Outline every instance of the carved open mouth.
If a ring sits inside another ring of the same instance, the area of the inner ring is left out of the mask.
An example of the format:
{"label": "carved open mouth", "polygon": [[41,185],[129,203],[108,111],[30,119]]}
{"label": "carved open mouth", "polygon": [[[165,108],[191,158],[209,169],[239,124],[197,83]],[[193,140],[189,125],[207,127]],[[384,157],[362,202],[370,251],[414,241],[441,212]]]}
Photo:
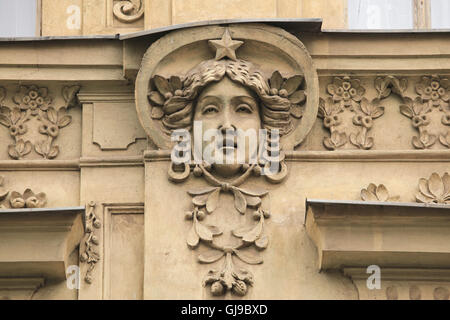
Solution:
{"label": "carved open mouth", "polygon": [[235,149],[237,149],[237,143],[236,138],[232,139],[224,139],[220,141],[218,141],[217,145],[217,149],[225,154],[227,154],[233,152],[234,152]]}

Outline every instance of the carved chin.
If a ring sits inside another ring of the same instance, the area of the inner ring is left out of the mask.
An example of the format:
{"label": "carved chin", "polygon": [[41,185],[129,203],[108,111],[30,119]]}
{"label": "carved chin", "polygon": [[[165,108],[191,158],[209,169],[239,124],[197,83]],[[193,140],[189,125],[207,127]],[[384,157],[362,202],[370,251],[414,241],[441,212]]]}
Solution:
{"label": "carved chin", "polygon": [[242,164],[214,164],[213,167],[214,171],[218,174],[223,177],[229,177],[237,174],[240,170],[242,166]]}

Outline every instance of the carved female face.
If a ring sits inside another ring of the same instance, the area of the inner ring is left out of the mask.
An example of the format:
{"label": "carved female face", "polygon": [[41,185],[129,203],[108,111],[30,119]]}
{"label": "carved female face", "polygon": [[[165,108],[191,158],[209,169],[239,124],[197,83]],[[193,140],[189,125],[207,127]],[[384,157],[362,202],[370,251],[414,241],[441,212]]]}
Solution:
{"label": "carved female face", "polygon": [[[222,153],[224,158],[224,164],[212,163],[216,171],[223,176],[229,176],[234,174],[238,171],[240,167],[237,149],[243,147],[245,151],[245,163],[248,163],[249,157],[249,144],[252,148],[251,138],[237,139],[238,132],[252,134],[253,131],[255,139],[253,146],[257,143],[257,139],[261,123],[260,113],[258,100],[255,94],[249,89],[238,83],[234,82],[227,77],[225,77],[218,82],[213,83],[204,88],[197,101],[194,114],[194,121],[202,121],[202,140],[203,153],[208,152],[210,149],[212,154]],[[220,132],[222,135],[221,140],[217,135],[213,136],[212,132]],[[237,145],[245,142],[245,146]]]}

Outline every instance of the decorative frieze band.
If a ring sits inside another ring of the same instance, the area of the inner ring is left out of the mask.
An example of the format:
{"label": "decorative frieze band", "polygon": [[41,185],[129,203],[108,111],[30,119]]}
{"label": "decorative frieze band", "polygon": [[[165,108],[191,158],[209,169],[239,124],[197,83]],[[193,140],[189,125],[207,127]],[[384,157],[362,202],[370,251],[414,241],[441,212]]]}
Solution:
{"label": "decorative frieze band", "polygon": [[[408,79],[391,75],[375,78],[374,87],[377,94],[375,98],[371,99],[366,98],[366,89],[361,84],[361,80],[349,76],[339,77],[334,77],[332,83],[328,84],[326,90],[328,96],[320,99],[319,111],[318,116],[323,119],[323,125],[331,134],[323,139],[323,145],[330,150],[343,148],[348,142],[360,149],[367,150],[374,146],[375,138],[369,135],[369,131],[373,128],[374,120],[383,116],[386,107],[380,104],[393,93],[400,98],[399,113],[411,119],[412,126],[418,131],[418,135],[411,138],[412,146],[417,149],[430,149],[437,141],[446,148],[450,148],[450,136],[448,128],[450,124],[449,93],[449,82],[448,77],[435,75],[422,77],[414,86],[414,92],[416,96],[410,97],[406,95]],[[384,125],[381,120],[379,126]]]}

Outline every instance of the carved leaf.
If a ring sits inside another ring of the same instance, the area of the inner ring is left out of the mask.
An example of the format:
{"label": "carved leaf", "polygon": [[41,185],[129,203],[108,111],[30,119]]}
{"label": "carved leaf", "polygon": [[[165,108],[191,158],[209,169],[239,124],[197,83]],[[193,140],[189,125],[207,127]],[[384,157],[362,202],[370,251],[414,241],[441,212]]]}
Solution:
{"label": "carved leaf", "polygon": [[347,142],[347,137],[345,133],[345,132],[340,133],[336,131],[334,131],[333,133],[332,131],[330,138],[325,138],[324,141],[324,145],[329,149],[333,150],[342,146]]}
{"label": "carved leaf", "polygon": [[288,95],[289,96],[293,94],[298,88],[302,82],[303,81],[303,77],[299,75],[295,75],[287,80],[285,82],[282,86],[281,89],[285,89],[287,91]]}
{"label": "carved leaf", "polygon": [[24,144],[24,148],[22,152],[21,153],[22,156],[26,155],[30,153],[32,149],[32,145],[30,141],[26,141]]}
{"label": "carved leaf", "polygon": [[71,116],[66,114],[66,108],[61,108],[58,110],[57,117],[57,123],[58,127],[62,128],[70,124],[72,120],[72,118]]}
{"label": "carved leaf", "polygon": [[373,137],[366,137],[366,138],[363,144],[361,145],[362,149],[367,150],[372,148],[374,144],[374,140]]}
{"label": "carved leaf", "polygon": [[371,116],[374,120],[375,119],[383,115],[384,113],[384,107],[382,106],[377,106],[379,107],[375,107],[372,112]]}
{"label": "carved leaf", "polygon": [[259,221],[250,232],[246,233],[242,238],[243,241],[247,243],[252,243],[258,239],[261,235],[262,231],[262,225],[263,227],[262,220],[259,220]]}
{"label": "carved leaf", "polygon": [[210,242],[213,240],[213,234],[210,229],[206,226],[202,224],[196,220],[194,220],[195,230],[197,234],[200,238],[201,239],[205,241]]}
{"label": "carved leaf", "polygon": [[295,91],[289,98],[290,102],[293,104],[299,104],[305,101],[306,100],[306,96],[304,90],[297,90],[299,91]]}
{"label": "carved leaf", "polygon": [[212,263],[217,261],[224,256],[224,252],[219,251],[215,250],[209,250],[207,251],[202,253],[198,255],[198,260],[203,263]]}
{"label": "carved leaf", "polygon": [[271,88],[273,88],[279,90],[281,87],[283,80],[283,79],[279,71],[274,71],[270,79],[270,84]]}
{"label": "carved leaf", "polygon": [[360,143],[358,138],[359,138],[360,134],[356,135],[357,134],[354,133],[350,134],[349,139],[352,144],[356,146],[360,147]]}
{"label": "carved leaf", "polygon": [[155,75],[153,79],[156,87],[161,94],[164,95],[167,93],[171,93],[172,91],[171,85],[169,83],[166,79],[158,75]]}
{"label": "carved leaf", "polygon": [[377,187],[376,192],[376,193],[378,200],[383,202],[388,200],[389,196],[387,188],[382,184],[381,184]]}
{"label": "carved leaf", "polygon": [[11,122],[8,116],[2,113],[0,113],[0,124],[5,125],[3,126],[9,127],[11,126]]}
{"label": "carved leaf", "polygon": [[403,78],[399,80],[398,79],[396,87],[395,85],[392,90],[396,93],[402,97],[407,88],[407,79],[405,78]]}
{"label": "carved leaf", "polygon": [[365,98],[363,98],[360,103],[360,107],[364,114],[369,115],[370,115],[370,110],[369,101]]}
{"label": "carved leaf", "polygon": [[58,123],[57,123],[60,128],[62,128],[70,124],[72,120],[72,117],[70,115],[66,115],[64,116],[60,118],[59,117]]}
{"label": "carved leaf", "polygon": [[434,198],[429,198],[425,196],[420,193],[418,193],[417,192],[416,197],[417,202],[424,203],[432,203],[434,200]]}
{"label": "carved leaf", "polygon": [[35,151],[39,154],[43,156],[45,155],[43,150],[42,149],[42,142],[36,142],[34,148],[35,146]]}
{"label": "carved leaf", "polygon": [[207,225],[207,226],[213,235],[214,236],[221,235],[222,233],[222,232],[219,227],[211,225]]}
{"label": "carved leaf", "polygon": [[24,142],[23,139],[19,139],[16,144],[15,149],[21,157],[22,156],[28,154],[31,150],[31,142],[29,141]]}
{"label": "carved leaf", "polygon": [[254,208],[259,206],[261,203],[261,198],[259,197],[246,196],[247,205]]}
{"label": "carved leaf", "polygon": [[54,124],[57,124],[58,118],[57,119],[57,114],[56,110],[52,107],[51,107],[47,110],[47,114],[48,120]]}
{"label": "carved leaf", "polygon": [[9,145],[8,148],[8,154],[9,154],[11,158],[15,159],[19,159],[20,157],[20,156],[16,149],[15,145]]}
{"label": "carved leaf", "polygon": [[251,190],[247,189],[239,188],[240,191],[244,194],[249,196],[260,197],[264,196],[268,194],[268,191],[264,189],[260,188],[252,188]]}
{"label": "carved leaf", "polygon": [[29,188],[28,188],[24,191],[23,198],[26,200],[31,197],[35,196],[34,192]]}
{"label": "carved leaf", "polygon": [[214,190],[218,188],[216,187],[207,187],[205,188],[190,190],[187,191],[189,195],[193,196],[200,195],[201,195],[212,192]]}
{"label": "carved leaf", "polygon": [[41,192],[37,194],[36,195],[37,200],[38,198],[39,203],[39,207],[43,207],[46,203],[47,202],[46,195],[45,193]]}
{"label": "carved leaf", "polygon": [[303,116],[303,109],[298,105],[292,105],[290,109],[290,113],[294,118],[299,119]]}
{"label": "carved leaf", "polygon": [[384,106],[380,106],[380,100],[376,98],[375,99],[374,98],[369,106],[369,111],[370,109],[369,115],[374,119],[378,118],[384,114]]}
{"label": "carved leaf", "polygon": [[195,205],[200,207],[205,205],[208,198],[208,195],[206,194],[204,195],[196,196],[192,199],[192,203]]}
{"label": "carved leaf", "polygon": [[59,153],[59,147],[57,146],[52,146],[50,149],[50,150],[47,156],[48,159],[52,159],[56,157]]}
{"label": "carved leaf", "polygon": [[385,98],[389,96],[391,92],[391,89],[387,87],[387,78],[378,77],[375,81],[375,87],[378,92],[379,92],[379,96],[382,98]]}
{"label": "carved leaf", "polygon": [[234,235],[239,238],[241,238],[247,233],[251,231],[254,227],[255,226],[242,226],[232,231],[233,235]]}
{"label": "carved leaf", "polygon": [[428,182],[428,188],[431,193],[436,197],[440,197],[444,192],[444,185],[441,178],[437,173],[433,173],[429,179]]}
{"label": "carved leaf", "polygon": [[323,118],[328,114],[326,114],[325,105],[325,100],[324,100],[321,98],[319,98],[319,104],[318,113],[318,117]]}
{"label": "carved leaf", "polygon": [[234,252],[238,258],[239,258],[246,263],[254,265],[263,263],[263,259],[262,258],[259,254],[255,254],[247,251],[235,250],[234,251]]}
{"label": "carved leaf", "polygon": [[428,181],[426,179],[422,178],[419,181],[419,189],[421,193],[430,198],[433,198],[433,195],[429,192],[428,187]]}
{"label": "carved leaf", "polygon": [[151,110],[151,115],[152,119],[156,119],[159,120],[163,118],[164,116],[164,112],[162,108],[158,107],[153,107]]}
{"label": "carved leaf", "polygon": [[199,237],[197,234],[195,229],[194,226],[192,226],[188,234],[187,241],[188,246],[191,248],[196,248],[199,243],[200,238]]}
{"label": "carved leaf", "polygon": [[332,143],[330,138],[326,137],[325,137],[323,141],[324,146],[328,149],[331,150],[332,150],[336,149],[336,146]]}
{"label": "carved leaf", "polygon": [[365,189],[362,189],[361,192],[361,197],[363,201],[376,201],[378,200],[376,196],[372,193]]}
{"label": "carved leaf", "polygon": [[257,246],[260,249],[266,249],[268,245],[268,238],[265,234],[255,241],[256,248]]}
{"label": "carved leaf", "polygon": [[71,99],[73,95],[73,91],[77,91],[75,90],[79,89],[79,86],[67,86],[62,89],[62,95],[65,101],[65,102],[69,102]]}
{"label": "carved leaf", "polygon": [[401,113],[409,118],[412,118],[413,116],[413,112],[410,106],[403,104],[401,105],[400,106],[400,111]]}
{"label": "carved leaf", "polygon": [[16,107],[11,112],[10,117],[12,124],[16,124],[20,119],[21,117],[21,113],[20,109]]}
{"label": "carved leaf", "polygon": [[443,175],[442,179],[444,186],[444,190],[445,188],[444,194],[448,194],[450,191],[450,176],[447,172]]}
{"label": "carved leaf", "polygon": [[233,189],[234,199],[234,203],[235,207],[241,214],[245,214],[247,206],[247,203],[245,198],[241,192],[237,189],[235,188]]}
{"label": "carved leaf", "polygon": [[218,187],[216,190],[215,190],[211,193],[209,195],[206,202],[206,209],[208,213],[211,213],[216,209],[219,202],[220,190]]}
{"label": "carved leaf", "polygon": [[[435,135],[430,134],[429,135],[427,131],[423,131],[419,136],[420,141],[422,145],[426,148],[430,147],[436,142],[437,138]],[[414,141],[414,138],[413,139]]]}
{"label": "carved leaf", "polygon": [[182,89],[182,83],[179,77],[175,76],[171,76],[170,79],[170,84],[173,90],[178,90]]}
{"label": "carved leaf", "polygon": [[412,139],[412,143],[415,148],[420,149],[425,149],[425,145],[420,141],[419,137],[415,136]]}
{"label": "carved leaf", "polygon": [[151,103],[159,106],[165,105],[164,104],[165,101],[164,98],[159,92],[155,91],[152,91],[148,94],[148,98]]}

